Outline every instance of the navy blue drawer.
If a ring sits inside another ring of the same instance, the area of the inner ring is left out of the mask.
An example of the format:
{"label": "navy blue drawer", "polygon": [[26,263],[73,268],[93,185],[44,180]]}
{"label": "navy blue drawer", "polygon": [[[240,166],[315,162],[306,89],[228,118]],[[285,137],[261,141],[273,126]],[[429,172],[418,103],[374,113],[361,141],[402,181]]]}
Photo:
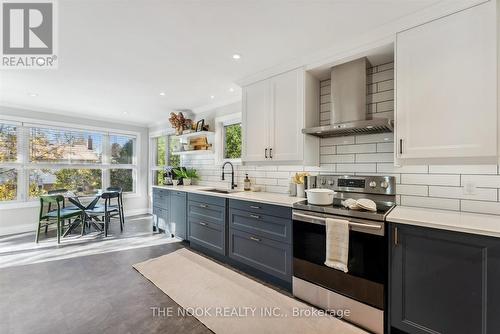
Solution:
{"label": "navy blue drawer", "polygon": [[231,230],[229,240],[229,256],[233,259],[287,282],[291,282],[292,268],[292,248],[290,244],[283,243],[241,231],[235,230]]}
{"label": "navy blue drawer", "polygon": [[291,208],[287,207],[260,203],[256,202],[244,201],[231,199],[229,202],[229,207],[232,208],[247,211],[254,213],[262,214],[290,219],[291,219]]}
{"label": "navy blue drawer", "polygon": [[188,197],[189,202],[190,201],[194,201],[206,204],[209,204],[221,206],[225,206],[226,200],[225,198],[207,195],[193,194],[190,193]]}
{"label": "navy blue drawer", "polygon": [[224,224],[225,218],[225,207],[212,204],[208,204],[203,202],[191,201],[191,199],[188,203],[188,216],[198,219],[207,220],[216,223],[220,224]]}
{"label": "navy blue drawer", "polygon": [[239,230],[281,242],[291,243],[292,233],[292,221],[288,218],[282,218],[259,213],[255,213],[231,208],[229,211],[230,228]]}
{"label": "navy blue drawer", "polygon": [[223,226],[219,224],[193,218],[189,217],[189,239],[191,243],[195,243],[215,252],[224,255],[225,253],[225,235]]}
{"label": "navy blue drawer", "polygon": [[164,189],[154,188],[153,189],[153,207],[156,207],[168,209],[169,207],[169,191]]}

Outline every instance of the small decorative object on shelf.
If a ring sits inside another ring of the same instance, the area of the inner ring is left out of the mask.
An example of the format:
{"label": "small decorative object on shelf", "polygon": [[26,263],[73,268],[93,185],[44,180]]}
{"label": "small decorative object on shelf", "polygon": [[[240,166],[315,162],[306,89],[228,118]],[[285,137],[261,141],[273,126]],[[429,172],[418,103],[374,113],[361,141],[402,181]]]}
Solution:
{"label": "small decorative object on shelf", "polygon": [[193,121],[190,119],[185,118],[182,112],[180,112],[177,114],[171,111],[169,121],[173,128],[175,128],[178,135],[182,134],[184,130],[191,130],[193,125]]}
{"label": "small decorative object on shelf", "polygon": [[203,131],[204,127],[204,119],[199,120],[196,124],[196,132],[200,132]]}
{"label": "small decorative object on shelf", "polygon": [[[292,179],[292,183],[296,185],[296,196],[299,197],[305,197],[305,187],[304,182],[305,176],[309,176],[309,173],[296,173]],[[293,186],[291,186],[290,191],[290,195],[293,196]]]}

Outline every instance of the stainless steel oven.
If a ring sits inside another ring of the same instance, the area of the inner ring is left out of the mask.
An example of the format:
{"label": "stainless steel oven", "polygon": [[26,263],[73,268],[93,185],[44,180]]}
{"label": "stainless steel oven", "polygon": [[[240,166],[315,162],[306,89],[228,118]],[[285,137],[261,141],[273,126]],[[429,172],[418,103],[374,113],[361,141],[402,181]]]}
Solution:
{"label": "stainless steel oven", "polygon": [[[375,333],[384,333],[384,315],[388,269],[387,259],[388,245],[384,217],[394,205],[393,198],[390,194],[380,194],[361,193],[359,188],[356,194],[337,194],[342,198],[356,197],[371,198],[377,201],[378,212],[368,212],[349,210],[342,207],[340,198],[331,207],[318,207],[302,203],[295,206],[293,212],[293,295],[312,304],[328,310],[337,311],[342,310],[346,320]],[[328,267],[324,264],[326,255],[326,229],[325,222],[326,218],[342,219],[349,221],[349,245],[348,268],[347,273]],[[354,180],[358,180],[362,177],[356,176]],[[341,184],[346,181],[336,182]]]}

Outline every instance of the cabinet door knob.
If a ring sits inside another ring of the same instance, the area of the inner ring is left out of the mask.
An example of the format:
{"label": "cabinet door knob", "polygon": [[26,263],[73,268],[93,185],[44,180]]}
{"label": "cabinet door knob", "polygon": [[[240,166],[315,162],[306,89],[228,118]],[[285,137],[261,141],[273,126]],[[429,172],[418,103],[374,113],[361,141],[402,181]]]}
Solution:
{"label": "cabinet door knob", "polygon": [[270,158],[272,159],[273,158],[272,153],[272,148],[270,148]]}
{"label": "cabinet door knob", "polygon": [[267,159],[268,158],[267,153],[268,149],[266,147],[265,152],[265,159]]}
{"label": "cabinet door knob", "polygon": [[261,239],[251,236],[250,239],[254,241],[260,242],[261,240]]}

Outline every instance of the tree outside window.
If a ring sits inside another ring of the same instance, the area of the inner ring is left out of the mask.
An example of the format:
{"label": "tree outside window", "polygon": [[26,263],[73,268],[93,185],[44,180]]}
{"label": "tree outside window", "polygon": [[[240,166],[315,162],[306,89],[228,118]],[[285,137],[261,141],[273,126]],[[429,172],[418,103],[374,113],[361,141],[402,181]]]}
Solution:
{"label": "tree outside window", "polygon": [[241,133],[241,123],[237,123],[225,126],[224,127],[224,159],[241,159],[241,148],[242,144]]}

